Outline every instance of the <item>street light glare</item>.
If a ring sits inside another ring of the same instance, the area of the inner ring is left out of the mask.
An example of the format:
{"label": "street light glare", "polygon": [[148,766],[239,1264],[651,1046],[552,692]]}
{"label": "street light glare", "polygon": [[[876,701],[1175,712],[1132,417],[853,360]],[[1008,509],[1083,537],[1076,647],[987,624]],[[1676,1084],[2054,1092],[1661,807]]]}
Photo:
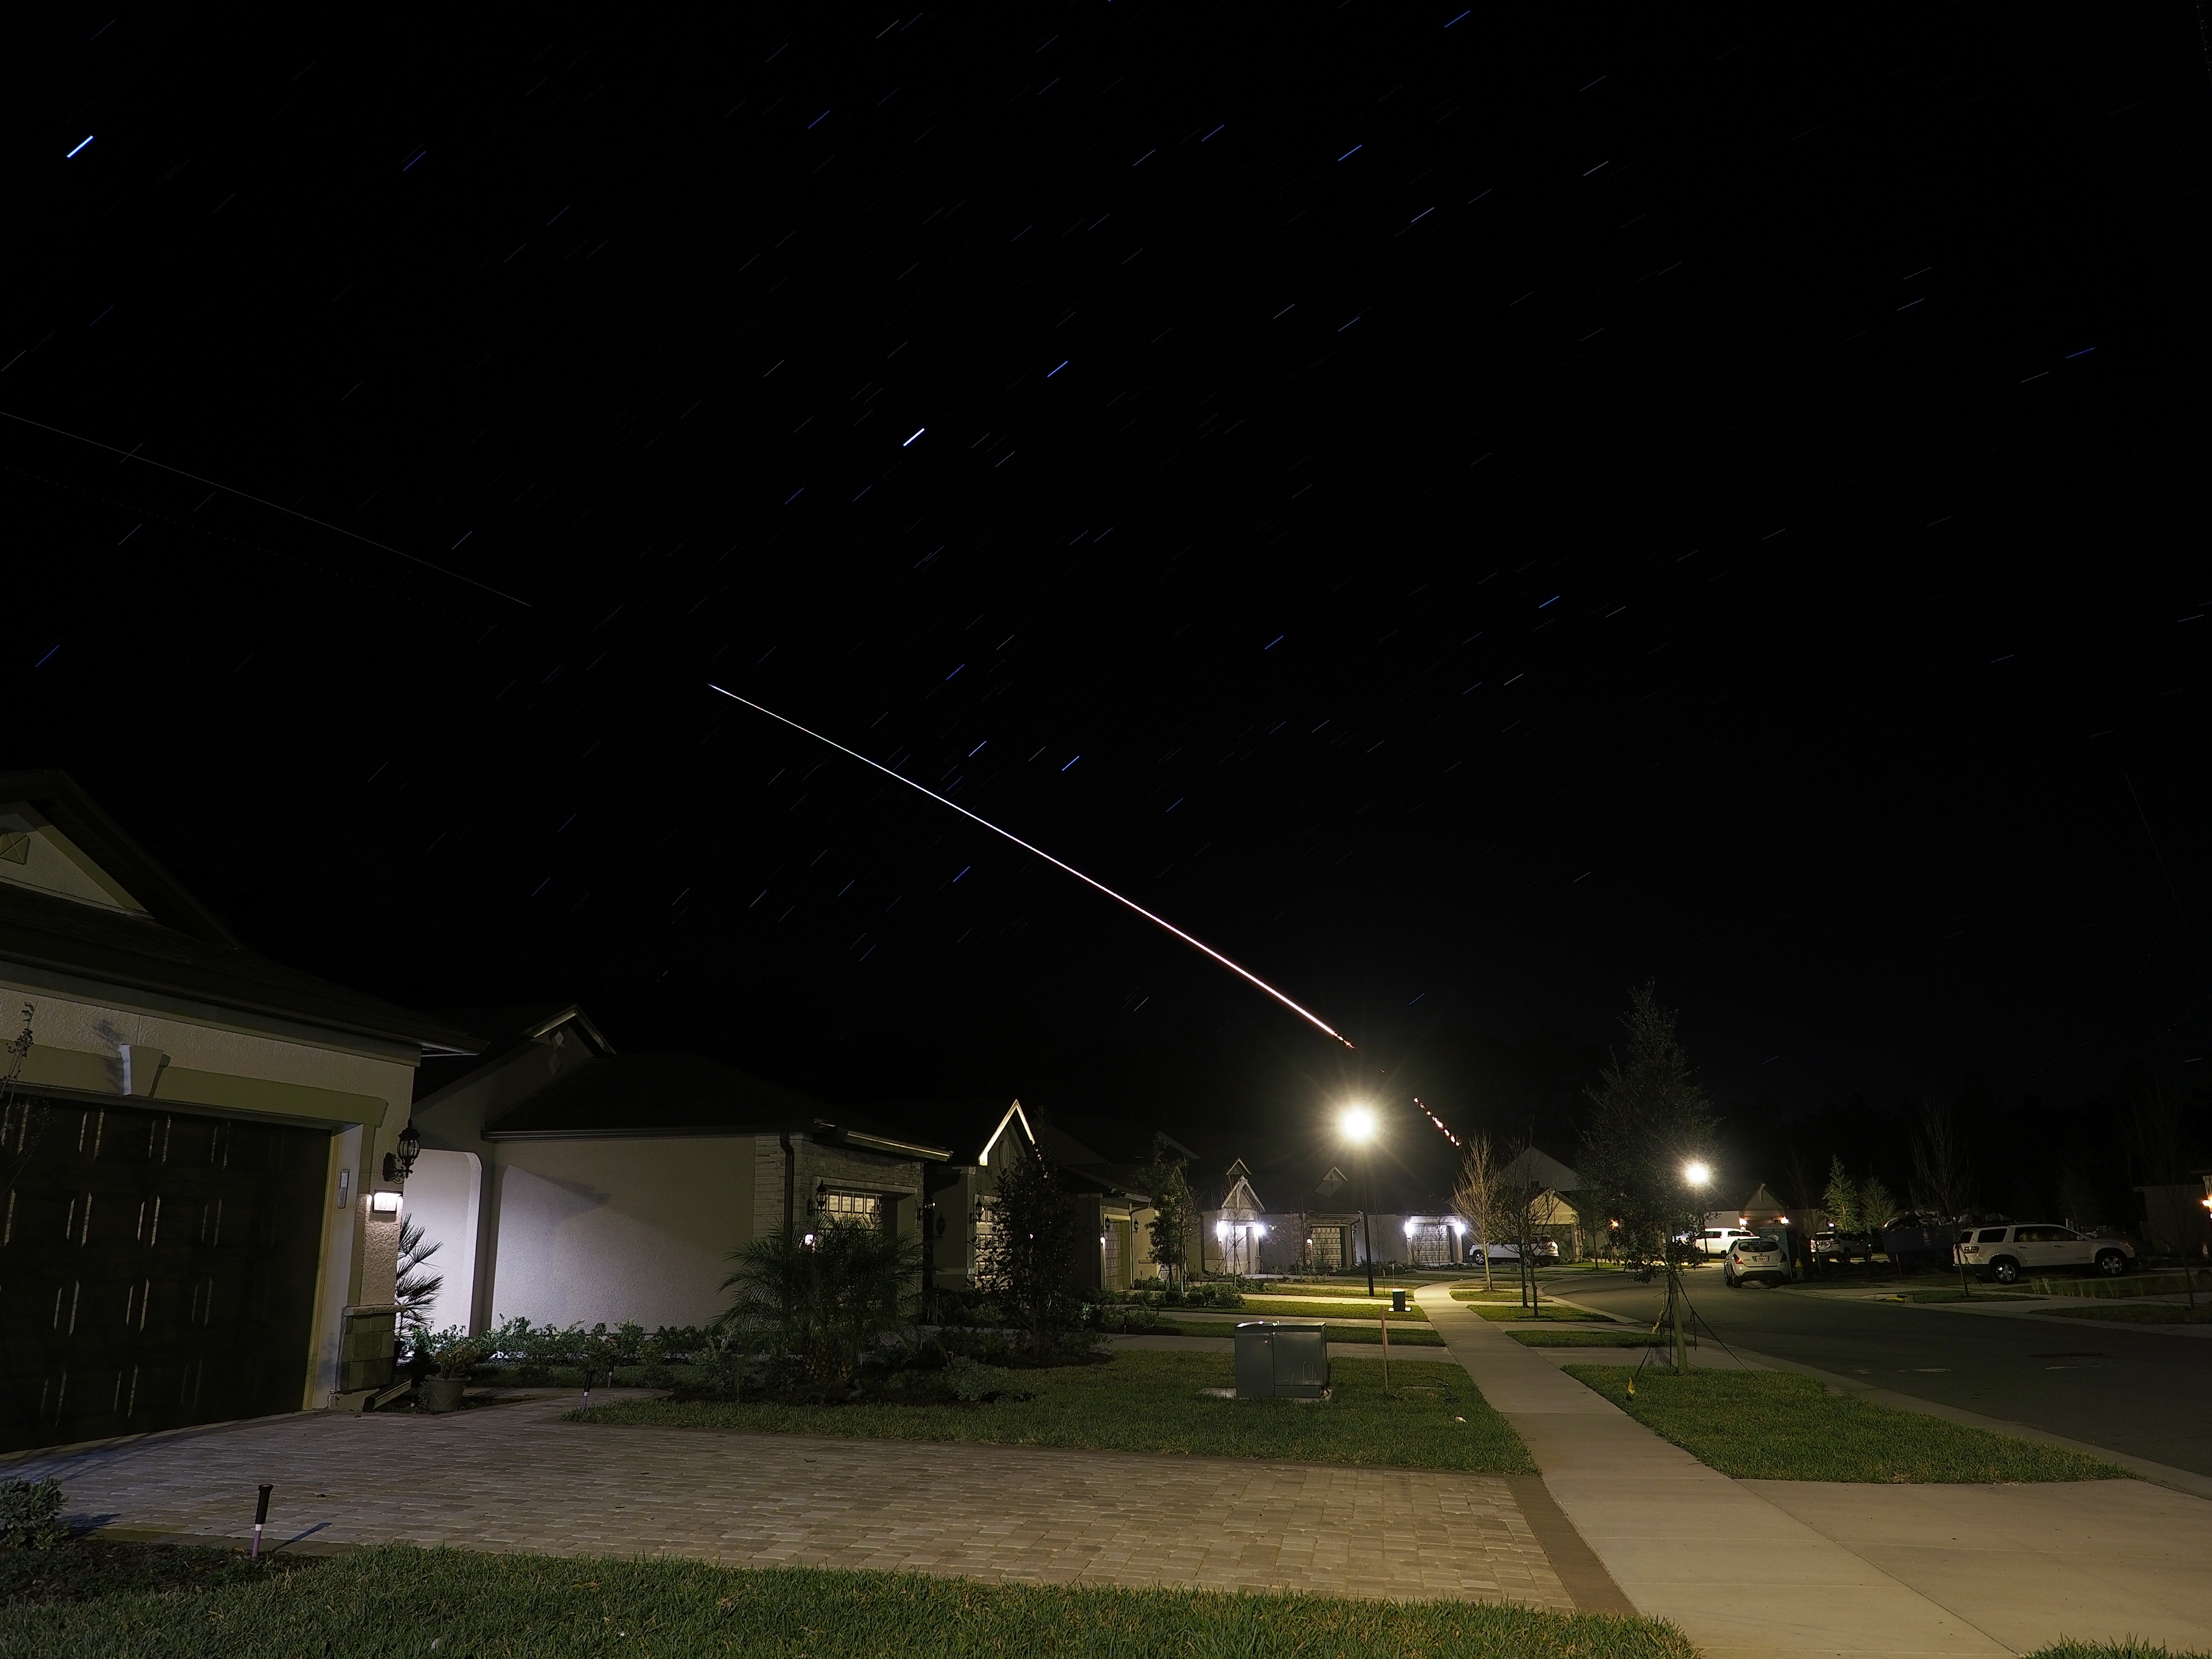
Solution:
{"label": "street light glare", "polygon": [[1358,1143],[1363,1143],[1373,1138],[1376,1127],[1375,1115],[1370,1109],[1364,1105],[1355,1105],[1346,1109],[1340,1118],[1340,1129],[1345,1139]]}
{"label": "street light glare", "polygon": [[1703,1161],[1692,1161],[1685,1167],[1684,1175],[1687,1182],[1693,1187],[1702,1187],[1709,1182],[1711,1173],[1710,1167]]}

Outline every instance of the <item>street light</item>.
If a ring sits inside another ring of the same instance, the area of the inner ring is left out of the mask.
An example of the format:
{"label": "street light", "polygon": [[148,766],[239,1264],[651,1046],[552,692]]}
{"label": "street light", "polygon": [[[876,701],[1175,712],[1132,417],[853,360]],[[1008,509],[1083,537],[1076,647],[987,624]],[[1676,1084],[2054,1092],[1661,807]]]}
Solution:
{"label": "street light", "polygon": [[[1686,1350],[1680,1317],[1679,1267],[1668,1251],[1668,1309],[1672,1341],[1672,1356],[1677,1374],[1687,1371]],[[1687,1188],[1700,1194],[1713,1176],[1711,1166],[1702,1159],[1692,1159],[1685,1164],[1681,1176]],[[1703,1210],[1699,1208],[1691,1231],[1692,1237],[1698,1240],[1698,1248],[1702,1255]]]}
{"label": "street light", "polygon": [[[1347,1107],[1339,1116],[1340,1133],[1353,1147],[1356,1154],[1363,1154],[1368,1143],[1375,1138],[1377,1126],[1375,1112],[1367,1105],[1356,1103]],[[1369,1298],[1375,1296],[1374,1254],[1366,1200],[1372,1196],[1365,1189],[1370,1184],[1371,1172],[1368,1169],[1364,1155],[1357,1159],[1363,1174],[1362,1189],[1361,1226],[1366,1261]]]}

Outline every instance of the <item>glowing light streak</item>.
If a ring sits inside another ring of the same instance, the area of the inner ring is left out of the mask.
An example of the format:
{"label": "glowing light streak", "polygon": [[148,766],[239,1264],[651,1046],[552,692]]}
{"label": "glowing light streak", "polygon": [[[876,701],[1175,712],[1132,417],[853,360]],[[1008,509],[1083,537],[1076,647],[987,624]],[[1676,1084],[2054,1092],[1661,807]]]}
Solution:
{"label": "glowing light streak", "polygon": [[66,155],[65,159],[73,159],[94,141],[95,135],[89,135]]}
{"label": "glowing light streak", "polygon": [[0,416],[118,456],[194,482],[322,528],[465,583],[524,608],[533,608],[528,602],[453,569],[339,526],[220,483],[156,461],[134,451],[129,452],[59,428],[0,409]]}
{"label": "glowing light streak", "polygon": [[1462,1146],[1462,1142],[1419,1097],[1414,1097],[1413,1103],[1432,1124],[1455,1147]]}
{"label": "glowing light streak", "polygon": [[1348,1038],[1274,987],[1192,935],[1081,871],[909,778],[830,738],[711,682],[708,689],[834,749],[956,812],[1058,868],[1149,921],[1227,969],[1349,1049],[1356,1048]]}

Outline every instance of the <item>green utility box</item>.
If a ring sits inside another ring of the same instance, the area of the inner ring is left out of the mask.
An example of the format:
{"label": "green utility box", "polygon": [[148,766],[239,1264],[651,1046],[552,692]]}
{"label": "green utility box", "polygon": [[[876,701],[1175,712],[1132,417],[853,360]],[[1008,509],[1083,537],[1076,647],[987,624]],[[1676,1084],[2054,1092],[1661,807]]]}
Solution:
{"label": "green utility box", "polygon": [[1327,1396],[1329,1385],[1329,1366],[1325,1325],[1320,1322],[1256,1321],[1239,1322],[1235,1330],[1235,1390],[1237,1399],[1262,1398],[1320,1400]]}

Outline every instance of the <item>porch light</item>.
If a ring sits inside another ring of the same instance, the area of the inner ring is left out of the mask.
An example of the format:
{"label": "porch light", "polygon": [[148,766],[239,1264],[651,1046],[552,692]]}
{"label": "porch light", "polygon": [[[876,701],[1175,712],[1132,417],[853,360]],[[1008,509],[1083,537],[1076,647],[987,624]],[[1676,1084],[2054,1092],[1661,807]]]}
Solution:
{"label": "porch light", "polygon": [[386,1154],[383,1169],[384,1179],[404,1185],[422,1151],[422,1140],[410,1117],[398,1139],[396,1152]]}
{"label": "porch light", "polygon": [[1215,1230],[1217,1239],[1225,1241],[1229,1234],[1229,1224],[1224,1220],[1217,1223]]}
{"label": "porch light", "polygon": [[1416,1232],[1417,1222],[1413,1218],[1408,1218],[1403,1224],[1402,1230],[1406,1237],[1409,1238]]}
{"label": "porch light", "polygon": [[372,1194],[372,1212],[378,1214],[391,1215],[397,1214],[402,1207],[402,1195],[398,1191],[380,1190]]}
{"label": "porch light", "polygon": [[1256,1223],[1254,1225],[1254,1231],[1256,1236],[1263,1237],[1267,1236],[1268,1229],[1265,1224]]}

